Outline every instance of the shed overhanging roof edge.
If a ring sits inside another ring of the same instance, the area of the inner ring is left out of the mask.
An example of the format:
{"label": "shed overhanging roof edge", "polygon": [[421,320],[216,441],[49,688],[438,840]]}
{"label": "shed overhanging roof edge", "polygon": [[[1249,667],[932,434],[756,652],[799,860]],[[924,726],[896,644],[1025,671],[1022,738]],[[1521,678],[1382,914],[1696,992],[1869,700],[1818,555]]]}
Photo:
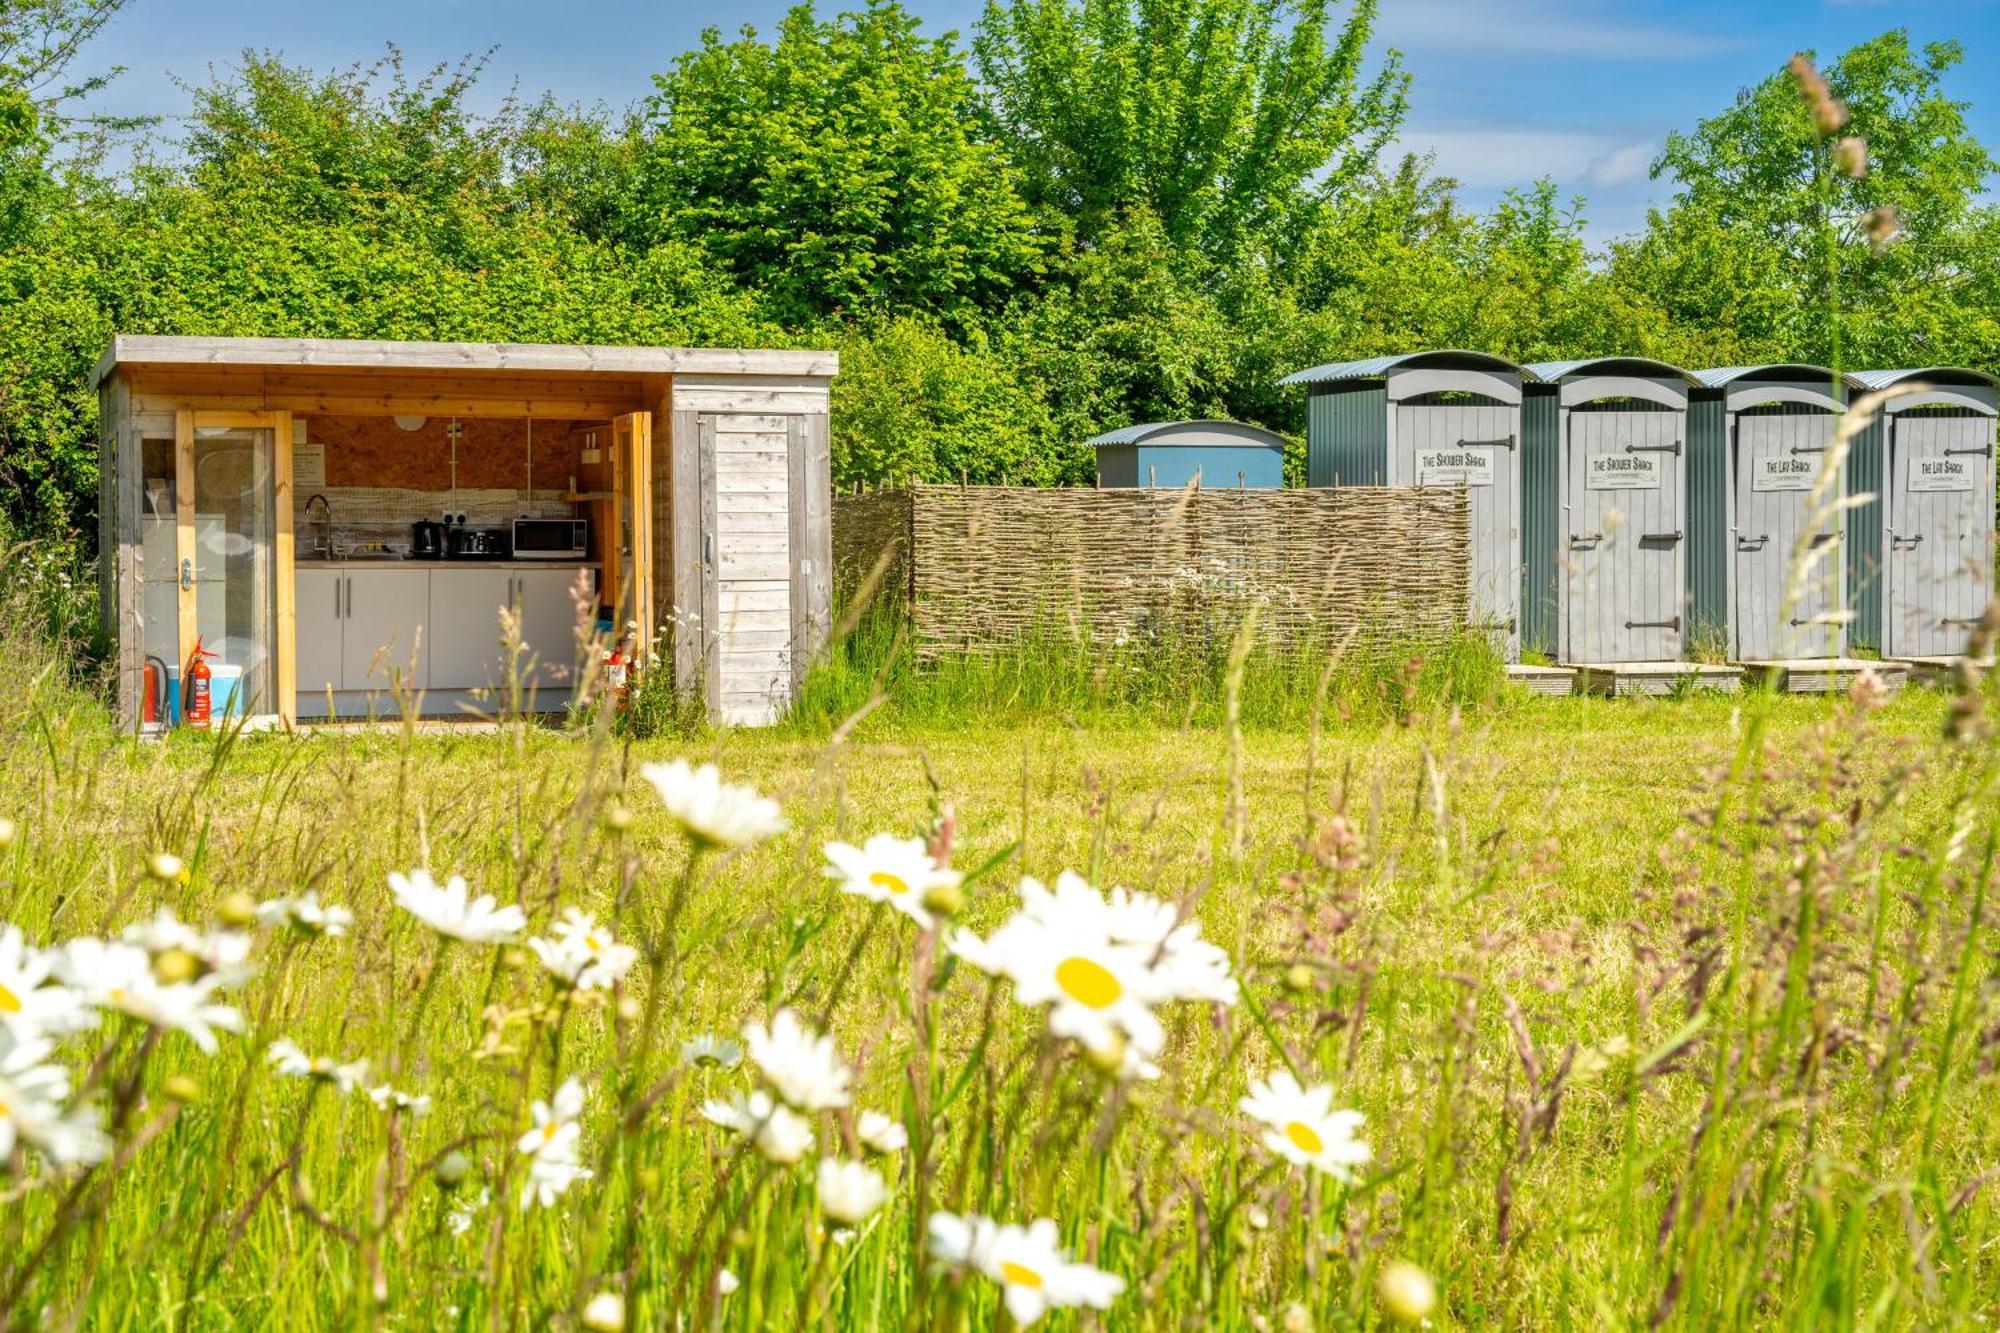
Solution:
{"label": "shed overhanging roof edge", "polygon": [[[1836,373],[1828,367],[1803,363],[1770,363],[1772,364],[1711,368],[1693,371],[1694,380],[1702,386],[1709,388],[1722,388],[1739,380],[1753,377],[1772,378],[1774,372],[1797,372],[1792,378],[1804,380],[1832,380]],[[1841,376],[1844,383],[1848,377]]]}
{"label": "shed overhanging roof edge", "polygon": [[1086,447],[1100,447],[1136,444],[1161,431],[1188,427],[1221,426],[1263,437],[1263,442],[1281,448],[1284,444],[1283,437],[1262,427],[1235,420],[1209,418],[1137,423],[1101,433],[1085,441]]}
{"label": "shed overhanging roof edge", "polygon": [[1289,374],[1278,381],[1279,386],[1302,385],[1379,378],[1393,370],[1431,365],[1447,368],[1462,368],[1505,372],[1531,379],[1531,375],[1520,365],[1491,354],[1463,349],[1439,349],[1428,351],[1382,356],[1355,361],[1324,364]]}
{"label": "shed overhanging roof edge", "polygon": [[1912,379],[1948,376],[1953,378],[1942,382],[1964,382],[1970,379],[1991,386],[2000,386],[2000,378],[1976,368],[1960,366],[1933,366],[1920,368],[1867,370],[1850,372],[1847,377],[1854,386],[1869,391],[1879,390]]}
{"label": "shed overhanging roof edge", "polygon": [[674,374],[764,375],[824,379],[838,374],[838,352],[822,350],[688,348],[541,344],[163,336],[116,334],[96,365],[90,382],[95,388],[119,365],[132,364],[238,368],[433,371],[490,371],[527,373]]}
{"label": "shed overhanging roof edge", "polygon": [[1654,376],[1678,379],[1694,386],[1701,383],[1696,374],[1678,366],[1648,357],[1611,355],[1582,359],[1528,363],[1522,367],[1534,379],[1545,384],[1554,384],[1569,376],[1586,373],[1604,373],[1598,368],[1612,366],[1641,367]]}

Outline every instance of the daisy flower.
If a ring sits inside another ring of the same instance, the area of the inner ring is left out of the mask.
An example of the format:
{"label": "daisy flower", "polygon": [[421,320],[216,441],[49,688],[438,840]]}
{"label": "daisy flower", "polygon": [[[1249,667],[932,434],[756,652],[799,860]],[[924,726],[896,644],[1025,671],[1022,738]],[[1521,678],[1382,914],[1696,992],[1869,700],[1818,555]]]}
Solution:
{"label": "daisy flower", "polygon": [[1239,996],[1239,986],[1232,974],[1229,955],[1218,946],[1201,938],[1201,925],[1191,918],[1183,919],[1177,906],[1149,895],[1114,886],[1108,898],[1109,933],[1114,941],[1133,946],[1146,958],[1168,999],[1234,1004]]}
{"label": "daisy flower", "polygon": [[610,930],[596,925],[594,916],[569,907],[555,928],[553,938],[532,938],[528,945],[552,976],[562,985],[582,990],[606,989],[623,978],[637,960],[639,952],[633,947],[616,943]]}
{"label": "daisy flower", "polygon": [[239,985],[252,974],[247,965],[251,944],[249,936],[239,931],[215,928],[202,933],[179,921],[172,909],[162,905],[151,920],[128,926],[121,936],[124,941],[142,947],[153,960],[155,974],[165,980],[191,980],[196,976],[217,975],[222,985]]}
{"label": "daisy flower", "polygon": [[694,1067],[733,1070],[742,1060],[742,1048],[735,1041],[706,1034],[682,1042],[681,1051],[683,1062]]}
{"label": "daisy flower", "polygon": [[736,1291],[740,1285],[740,1281],[735,1274],[726,1268],[718,1271],[716,1286],[719,1294],[726,1296]]}
{"label": "daisy flower", "polygon": [[532,1154],[538,1159],[574,1160],[581,1132],[578,1120],[584,1108],[584,1092],[579,1082],[572,1078],[565,1081],[548,1101],[536,1100],[531,1109],[533,1125],[517,1139],[518,1151]]}
{"label": "daisy flower", "polygon": [[742,1030],[749,1057],[785,1102],[799,1110],[816,1111],[848,1105],[851,1071],[839,1055],[831,1037],[811,1033],[790,1009],[779,1010],[768,1028],[753,1021]]}
{"label": "daisy flower", "polygon": [[158,1028],[184,1032],[204,1054],[213,1054],[217,1048],[217,1029],[234,1032],[242,1030],[242,1016],[232,1007],[214,1002],[212,996],[223,979],[215,974],[196,981],[160,982],[155,976],[151,960],[143,948],[131,943],[111,943],[87,937],[67,942],[56,968],[68,983],[82,991],[87,1001],[101,1008],[112,1009]]}
{"label": "daisy flower", "polygon": [[703,1104],[701,1115],[710,1122],[731,1130],[750,1140],[767,1159],[783,1165],[795,1163],[810,1149],[813,1139],[810,1122],[759,1089],[729,1100],[713,1099]]}
{"label": "daisy flower", "polygon": [[1366,1118],[1358,1111],[1332,1109],[1333,1088],[1325,1083],[1305,1089],[1289,1071],[1279,1070],[1252,1084],[1248,1095],[1238,1103],[1243,1111],[1264,1125],[1262,1140],[1268,1149],[1289,1162],[1321,1171],[1344,1183],[1353,1183],[1355,1168],[1364,1165],[1373,1157],[1369,1145],[1354,1138]]}
{"label": "daisy flower", "polygon": [[1012,1319],[1024,1326],[1036,1322],[1048,1309],[1084,1306],[1100,1310],[1108,1309],[1125,1288],[1124,1279],[1086,1264],[1070,1261],[1058,1244],[1056,1223],[1043,1218],[1025,1228],[975,1215],[962,1217],[939,1211],[927,1219],[931,1252],[946,1263],[979,1272],[1001,1285],[1003,1300]]}
{"label": "daisy flower", "polygon": [[338,937],[347,933],[353,922],[352,914],[342,906],[321,906],[316,891],[309,891],[303,895],[278,897],[260,904],[256,910],[256,918],[261,924],[286,926],[310,937],[324,936]]}
{"label": "daisy flower", "polygon": [[267,1050],[267,1060],[279,1074],[288,1077],[303,1078],[331,1084],[343,1095],[353,1092],[365,1079],[367,1068],[366,1059],[342,1063],[323,1057],[311,1057],[289,1039],[281,1039],[272,1043]]}
{"label": "daisy flower", "polygon": [[95,1108],[86,1107],[66,1116],[61,1105],[70,1093],[69,1072],[60,1065],[49,1063],[54,1045],[45,1039],[19,1041],[0,1035],[0,1161],[12,1156],[18,1142],[36,1146],[51,1162],[59,1165],[95,1163],[107,1155],[111,1143],[101,1131]]}
{"label": "daisy flower", "polygon": [[889,1155],[903,1151],[908,1145],[908,1136],[904,1125],[879,1112],[870,1110],[861,1112],[856,1124],[856,1137],[866,1149],[876,1154]]}
{"label": "daisy flower", "polygon": [[828,864],[825,874],[836,881],[843,892],[875,902],[886,902],[913,920],[920,928],[931,929],[935,920],[924,900],[931,889],[956,889],[963,879],[959,871],[938,867],[922,839],[900,839],[889,833],[878,833],[859,848],[844,842],[828,843],[824,849]]}
{"label": "daisy flower", "polygon": [[618,1293],[611,1291],[600,1291],[585,1305],[580,1318],[582,1327],[595,1333],[619,1333],[626,1327],[626,1313],[624,1300]]}
{"label": "daisy flower", "polygon": [[27,1041],[43,1035],[62,1036],[89,1029],[98,1021],[80,992],[55,983],[56,956],[28,945],[20,928],[10,925],[0,930],[0,1024],[18,1041]]}
{"label": "daisy flower", "polygon": [[670,814],[696,843],[717,848],[737,847],[760,841],[784,831],[786,822],[777,803],[760,795],[751,787],[724,783],[713,763],[694,768],[683,760],[641,765],[640,774],[655,788]]}
{"label": "daisy flower", "polygon": [[817,1189],[820,1208],[827,1217],[850,1226],[857,1225],[877,1211],[887,1199],[887,1187],[880,1173],[863,1163],[822,1158],[817,1165]]}
{"label": "daisy flower", "polygon": [[531,1160],[519,1199],[519,1207],[524,1210],[537,1206],[549,1209],[578,1181],[591,1179],[595,1173],[572,1160],[543,1157],[538,1155]]}
{"label": "daisy flower", "polygon": [[441,889],[426,868],[405,874],[393,872],[388,877],[397,904],[441,935],[474,944],[511,942],[526,925],[525,914],[519,906],[498,907],[492,894],[470,900],[466,880],[454,875]]}
{"label": "daisy flower", "polygon": [[433,1099],[428,1095],[413,1095],[395,1089],[389,1085],[385,1084],[367,1089],[367,1096],[378,1109],[386,1111],[393,1109],[406,1112],[414,1118],[423,1116],[429,1112]]}

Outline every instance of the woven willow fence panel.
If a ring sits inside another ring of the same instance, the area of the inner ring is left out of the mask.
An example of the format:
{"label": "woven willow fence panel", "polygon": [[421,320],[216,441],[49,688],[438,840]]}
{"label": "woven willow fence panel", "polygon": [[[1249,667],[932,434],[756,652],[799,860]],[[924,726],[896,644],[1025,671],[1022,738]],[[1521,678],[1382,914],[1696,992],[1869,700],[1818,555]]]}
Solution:
{"label": "woven willow fence panel", "polygon": [[1068,489],[922,486],[836,498],[834,516],[836,583],[848,597],[887,550],[896,551],[877,597],[907,599],[919,655],[987,651],[1052,630],[1120,644],[1168,634],[1220,640],[1231,636],[1254,606],[1260,634],[1269,641],[1335,640],[1355,629],[1357,648],[1445,638],[1463,629],[1467,614],[1469,526],[1466,493],[1460,488],[1224,489]]}

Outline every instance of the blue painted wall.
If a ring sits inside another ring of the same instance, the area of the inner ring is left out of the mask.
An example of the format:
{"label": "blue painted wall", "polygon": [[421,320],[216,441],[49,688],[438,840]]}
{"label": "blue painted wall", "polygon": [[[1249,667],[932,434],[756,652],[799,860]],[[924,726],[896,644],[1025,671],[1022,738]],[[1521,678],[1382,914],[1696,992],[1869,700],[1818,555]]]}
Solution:
{"label": "blue painted wall", "polygon": [[1283,460],[1280,448],[1251,445],[1181,445],[1102,446],[1097,451],[1099,485],[1103,487],[1152,486],[1162,488],[1185,486],[1199,472],[1204,488],[1235,488],[1240,484],[1247,488],[1277,488],[1283,486]]}

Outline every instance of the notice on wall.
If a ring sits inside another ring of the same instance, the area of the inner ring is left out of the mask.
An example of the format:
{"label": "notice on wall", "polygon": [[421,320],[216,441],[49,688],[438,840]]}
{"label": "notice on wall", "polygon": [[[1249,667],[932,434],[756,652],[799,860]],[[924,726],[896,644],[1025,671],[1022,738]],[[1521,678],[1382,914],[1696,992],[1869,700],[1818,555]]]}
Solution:
{"label": "notice on wall", "polygon": [[1983,455],[1969,455],[1958,457],[1932,456],[1934,457],[1912,456],[1909,461],[1907,490],[1911,492],[1941,492],[1972,491],[1979,488],[1978,472],[1983,472]]}
{"label": "notice on wall", "polygon": [[325,444],[300,444],[293,447],[293,484],[295,493],[302,496],[325,487]]}
{"label": "notice on wall", "polygon": [[1761,457],[1753,460],[1752,489],[1758,492],[1787,491],[1807,491],[1811,489],[1818,473],[1819,455],[1782,455]]}
{"label": "notice on wall", "polygon": [[1491,449],[1455,447],[1445,449],[1417,450],[1417,484],[1425,486],[1440,485],[1491,486],[1495,484],[1495,451]]}
{"label": "notice on wall", "polygon": [[1590,490],[1653,490],[1662,488],[1662,474],[1657,453],[1617,453],[1591,454],[1586,459],[1586,488]]}

